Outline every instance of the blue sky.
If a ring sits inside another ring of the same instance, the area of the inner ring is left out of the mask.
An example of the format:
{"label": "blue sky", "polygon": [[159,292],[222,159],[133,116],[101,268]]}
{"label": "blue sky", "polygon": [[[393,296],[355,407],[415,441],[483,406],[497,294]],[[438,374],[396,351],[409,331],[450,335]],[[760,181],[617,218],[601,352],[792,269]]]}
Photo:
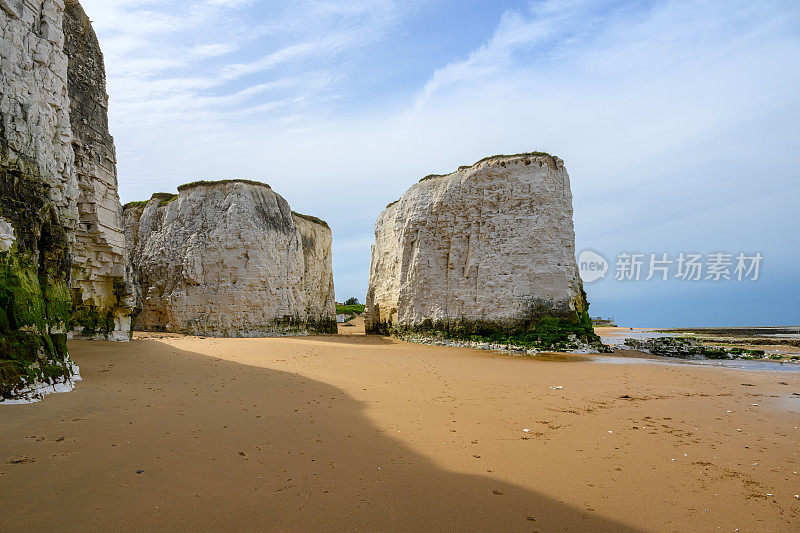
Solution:
{"label": "blue sky", "polygon": [[111,127],[118,149],[120,193],[124,203],[197,179],[250,178],[269,182],[297,210],[327,219],[334,231],[334,266],[337,297],[365,296],[373,222],[382,208],[425,174],[448,172],[492,154],[542,150],[564,158],[573,182],[577,247],[598,250],[613,263],[618,253],[763,253],[758,282],[616,281],[610,276],[586,287],[594,314],[611,315],[630,326],[800,324],[800,240],[798,224],[800,189],[800,5],[795,0],[714,2],[666,0],[657,2],[417,0],[302,0],[290,2],[243,0],[83,0],[104,49],[109,81]]}

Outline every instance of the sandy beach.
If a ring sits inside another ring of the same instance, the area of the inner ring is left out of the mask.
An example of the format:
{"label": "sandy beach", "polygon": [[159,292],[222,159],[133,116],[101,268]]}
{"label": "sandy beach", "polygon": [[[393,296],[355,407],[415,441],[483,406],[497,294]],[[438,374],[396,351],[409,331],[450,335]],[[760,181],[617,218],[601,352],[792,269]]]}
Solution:
{"label": "sandy beach", "polygon": [[586,356],[519,358],[466,349],[419,346],[379,337],[352,336],[269,339],[221,339],[139,334],[132,344],[74,341],[69,348],[85,379],[72,393],[51,395],[38,404],[0,407],[0,527],[3,531],[60,530],[387,530],[797,531],[800,526],[800,429],[800,372],[759,372],[642,362],[604,364]]}

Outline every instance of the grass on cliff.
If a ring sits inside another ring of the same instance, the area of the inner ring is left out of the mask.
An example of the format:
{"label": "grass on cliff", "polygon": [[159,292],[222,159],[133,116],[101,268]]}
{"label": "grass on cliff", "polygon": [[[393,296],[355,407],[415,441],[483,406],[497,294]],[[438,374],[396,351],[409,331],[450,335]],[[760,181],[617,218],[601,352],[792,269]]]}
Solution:
{"label": "grass on cliff", "polygon": [[156,199],[160,200],[159,207],[163,207],[168,204],[174,201],[178,198],[178,194],[160,192],[152,195],[151,200]]}
{"label": "grass on cliff", "polygon": [[271,188],[268,184],[258,181],[243,179],[229,179],[225,180],[216,180],[218,181],[201,180],[188,183],[178,186],[177,190],[180,192],[202,186],[211,186],[225,184],[240,183]]}
{"label": "grass on cliff", "polygon": [[143,200],[141,201],[132,201],[127,203],[123,205],[123,210],[126,210],[130,208],[137,207],[144,207],[148,204],[148,200]]}
{"label": "grass on cliff", "polygon": [[292,214],[297,217],[323,226],[329,228],[329,226],[327,222],[323,220],[316,217],[310,215],[306,215],[293,211],[292,210]]}
{"label": "grass on cliff", "polygon": [[[474,167],[482,163],[504,158],[519,157],[528,157],[532,158],[539,157],[545,158],[550,162],[551,166],[555,167],[555,157],[545,152],[533,151],[535,152],[531,152],[509,155],[493,155],[482,159],[472,165],[467,165],[459,166],[457,171],[464,171]],[[420,180],[420,183],[430,180],[436,179],[450,175],[450,174],[441,175],[439,174],[431,174],[424,177]],[[526,162],[527,166],[531,162]]]}
{"label": "grass on cliff", "polygon": [[145,207],[151,200],[155,199],[160,200],[159,207],[162,207],[174,201],[178,198],[178,195],[173,193],[159,192],[153,194],[150,199],[150,200],[134,201],[124,204],[123,210],[135,207]]}

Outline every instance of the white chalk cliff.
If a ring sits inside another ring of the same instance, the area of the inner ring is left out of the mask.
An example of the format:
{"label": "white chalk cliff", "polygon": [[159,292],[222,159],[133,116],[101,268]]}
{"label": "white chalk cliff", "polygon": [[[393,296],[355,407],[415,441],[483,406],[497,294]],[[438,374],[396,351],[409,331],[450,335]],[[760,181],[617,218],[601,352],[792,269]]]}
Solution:
{"label": "white chalk cliff", "polygon": [[103,56],[89,20],[77,0],[0,0],[0,398],[16,396],[26,386],[69,379],[73,369],[68,357],[66,342],[69,335],[127,341],[135,303],[127,275],[121,212],[117,189],[114,147],[108,128]]}
{"label": "white chalk cliff", "polygon": [[511,156],[494,156],[445,176],[428,176],[413,186],[397,201],[380,214],[375,225],[375,243],[372,252],[366,314],[367,330],[379,333],[425,330],[456,330],[460,333],[517,332],[529,330],[545,318],[556,319],[573,332],[591,331],[586,302],[575,258],[572,200],[569,177],[562,160],[541,152]]}
{"label": "white chalk cliff", "polygon": [[292,212],[287,202],[267,185],[243,180],[230,180],[218,182],[200,182],[179,187],[179,195],[157,194],[149,201],[125,205],[126,242],[141,289],[142,310],[134,329],[145,331],[164,331],[215,336],[246,337],[336,332],[331,252],[331,231],[324,222]]}
{"label": "white chalk cliff", "polygon": [[77,204],[80,221],[76,229],[76,244],[74,248],[71,279],[73,337],[126,341],[130,339],[132,317],[136,305],[126,249],[122,216],[122,208],[118,194],[115,145],[108,126],[108,99],[103,56],[98,40],[87,15],[76,0],[66,0],[64,15],[65,50],[69,60],[67,84],[70,101],[70,119],[73,136],[72,143],[79,193]]}

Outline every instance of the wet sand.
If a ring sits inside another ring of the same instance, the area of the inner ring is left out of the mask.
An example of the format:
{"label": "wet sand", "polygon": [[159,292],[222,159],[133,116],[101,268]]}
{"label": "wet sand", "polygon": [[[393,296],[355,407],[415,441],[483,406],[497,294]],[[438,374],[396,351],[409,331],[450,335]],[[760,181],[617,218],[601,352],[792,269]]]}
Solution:
{"label": "wet sand", "polygon": [[600,364],[587,357],[520,358],[467,349],[414,345],[382,338],[361,336],[272,339],[221,339],[161,336],[126,344],[72,342],[69,347],[85,378],[72,393],[53,395],[34,405],[0,406],[0,530],[311,530],[736,531],[798,531],[800,524],[800,410],[800,374],[656,364]]}

